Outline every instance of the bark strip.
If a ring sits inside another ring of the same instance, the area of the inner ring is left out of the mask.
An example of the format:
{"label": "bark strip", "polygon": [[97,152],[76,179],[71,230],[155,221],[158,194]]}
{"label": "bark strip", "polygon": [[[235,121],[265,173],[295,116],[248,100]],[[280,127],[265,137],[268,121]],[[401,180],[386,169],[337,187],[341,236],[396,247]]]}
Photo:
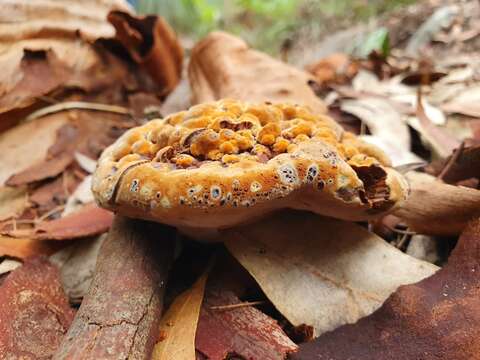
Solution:
{"label": "bark strip", "polygon": [[158,334],[158,328],[162,310],[164,291],[169,268],[173,258],[174,232],[171,228],[155,223],[116,216],[112,228],[100,251],[93,281],[88,293],[84,299],[75,319],[56,354],[53,359],[146,359],[150,356]]}

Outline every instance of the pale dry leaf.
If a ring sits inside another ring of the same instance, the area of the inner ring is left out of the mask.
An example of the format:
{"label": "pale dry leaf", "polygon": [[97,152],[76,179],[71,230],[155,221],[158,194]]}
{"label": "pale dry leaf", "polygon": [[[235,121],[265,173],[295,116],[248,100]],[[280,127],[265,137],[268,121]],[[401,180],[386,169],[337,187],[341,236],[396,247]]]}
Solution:
{"label": "pale dry leaf", "polygon": [[195,336],[205,289],[208,274],[206,271],[191,287],[177,297],[161,320],[160,327],[160,337],[153,350],[152,360],[188,360],[195,359]]}
{"label": "pale dry leaf", "polygon": [[85,177],[81,183],[77,187],[67,200],[64,211],[62,213],[62,217],[66,216],[75,212],[81,209],[85,205],[94,201],[94,197],[91,190],[92,180],[92,176],[90,175]]}
{"label": "pale dry leaf", "polygon": [[393,166],[398,167],[413,163],[420,163],[424,161],[415,154],[407,149],[399,146],[393,142],[388,139],[382,138],[378,136],[370,135],[362,135],[358,137],[364,141],[368,143],[372,144],[383,150],[390,159]]}
{"label": "pale dry leaf", "polygon": [[49,147],[55,143],[57,136],[57,130],[68,122],[67,118],[55,117],[48,117],[31,122],[22,124],[5,132],[0,135],[0,186],[4,184],[7,179],[16,174],[45,159],[48,151]]}
{"label": "pale dry leaf", "polygon": [[92,174],[95,170],[97,163],[97,161],[77,151],[74,153],[74,157],[79,166],[88,173]]}
{"label": "pale dry leaf", "polygon": [[458,6],[454,5],[450,5],[437,8],[433,14],[420,26],[410,38],[406,47],[406,53],[409,55],[414,56],[418,55],[418,52],[432,40],[433,36],[439,32],[442,28],[450,25],[453,21],[460,10]]}
{"label": "pale dry leaf", "polygon": [[0,262],[0,275],[5,274],[14,270],[22,265],[22,262],[16,260],[8,259],[4,259],[4,260]]}
{"label": "pale dry leaf", "polygon": [[419,160],[410,150],[411,144],[409,128],[404,118],[403,114],[390,104],[389,100],[376,97],[366,97],[354,99],[348,99],[340,101],[340,109],[345,112],[354,115],[367,125],[372,135],[364,135],[362,139],[379,147],[388,155],[394,166],[399,166],[411,162],[415,162]]}
{"label": "pale dry leaf", "polygon": [[103,242],[106,237],[106,233],[96,237],[85,239],[81,239],[74,244],[63,249],[50,256],[49,260],[59,268],[60,272],[60,276],[63,288],[71,303],[80,303],[87,292],[90,286],[93,277],[99,251]]}
{"label": "pale dry leaf", "polygon": [[430,262],[435,263],[440,260],[438,244],[435,238],[431,236],[424,235],[418,234],[414,234],[411,238],[406,250],[407,254],[416,258]]}
{"label": "pale dry leaf", "polygon": [[10,187],[0,186],[0,221],[15,217],[21,214],[28,205],[28,199],[25,187],[14,188]]}
{"label": "pale dry leaf", "polygon": [[402,116],[387,100],[371,97],[366,97],[361,99],[343,100],[340,105],[341,110],[356,116],[367,125],[371,133],[376,136],[395,144],[397,148],[408,150],[410,149],[410,135],[409,130]]}
{"label": "pale dry leaf", "polygon": [[321,217],[307,213],[286,211],[256,224],[226,231],[224,235],[227,248],[257,281],[267,296],[281,313],[295,326],[305,324],[314,326],[317,336],[347,323],[352,323],[376,310],[383,302],[398,286],[418,281],[434,273],[438,268],[432,264],[421,261],[404,254],[374,234],[353,223]]}

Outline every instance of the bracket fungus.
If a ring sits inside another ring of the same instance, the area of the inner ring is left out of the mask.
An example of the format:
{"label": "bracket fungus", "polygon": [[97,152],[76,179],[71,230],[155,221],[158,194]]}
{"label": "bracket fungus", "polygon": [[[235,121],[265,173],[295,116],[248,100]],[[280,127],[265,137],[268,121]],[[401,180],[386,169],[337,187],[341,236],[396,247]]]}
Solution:
{"label": "bracket fungus", "polygon": [[253,104],[232,100],[221,100],[216,102],[200,104],[162,119],[153,120],[142,126],[129,130],[102,154],[93,178],[93,192],[99,205],[131,217],[157,221],[187,230],[225,228],[249,221],[281,208],[289,208],[307,210],[320,214],[350,220],[366,220],[391,210],[408,195],[408,186],[403,177],[389,166],[389,161],[380,150],[357,139],[354,135],[344,131],[326,115],[315,115],[303,106],[284,104]]}

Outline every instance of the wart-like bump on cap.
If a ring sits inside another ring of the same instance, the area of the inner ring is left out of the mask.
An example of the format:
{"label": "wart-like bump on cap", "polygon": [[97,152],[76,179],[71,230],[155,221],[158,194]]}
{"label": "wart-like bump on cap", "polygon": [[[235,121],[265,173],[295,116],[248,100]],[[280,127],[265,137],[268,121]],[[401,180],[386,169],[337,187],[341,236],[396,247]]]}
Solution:
{"label": "wart-like bump on cap", "polygon": [[301,209],[348,220],[366,220],[389,211],[405,198],[408,191],[406,183],[402,176],[389,167],[389,160],[378,148],[363,142],[350,133],[344,132],[329,117],[314,115],[304,107],[287,104],[253,104],[230,100],[196,105],[189,109],[129,130],[102,154],[93,177],[93,192],[98,203],[102,206],[127,216],[146,219],[180,227],[215,229],[234,226],[282,208]]}

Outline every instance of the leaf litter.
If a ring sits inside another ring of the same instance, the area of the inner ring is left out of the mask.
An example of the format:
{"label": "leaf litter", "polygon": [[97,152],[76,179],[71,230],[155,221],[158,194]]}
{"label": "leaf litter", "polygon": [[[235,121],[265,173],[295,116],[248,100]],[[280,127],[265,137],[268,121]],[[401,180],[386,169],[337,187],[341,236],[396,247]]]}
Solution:
{"label": "leaf litter", "polygon": [[[438,359],[474,359],[478,351],[473,335],[478,331],[476,289],[478,222],[480,203],[478,78],[479,59],[474,50],[478,30],[473,19],[478,7],[472,1],[438,9],[412,37],[399,46],[387,26],[371,33],[368,46],[352,55],[338,52],[300,70],[249,47],[242,39],[218,31],[207,36],[189,52],[188,81],[182,73],[184,50],[169,25],[158,16],[137,17],[125,1],[81,2],[70,0],[59,5],[49,0],[35,4],[20,0],[7,0],[3,14],[21,14],[25,21],[15,29],[5,21],[0,27],[2,58],[6,66],[0,77],[0,257],[1,334],[0,348],[13,356],[28,353],[37,358],[60,358],[65,354],[100,355],[108,359],[107,348],[144,357],[218,359],[350,358],[395,359],[400,355]],[[173,269],[192,273],[193,263],[180,256],[192,245],[164,227],[153,233],[148,224],[134,221],[110,233],[110,246],[101,247],[115,216],[95,206],[89,184],[100,152],[128,129],[156,117],[188,108],[190,93],[194,103],[229,97],[250,101],[288,101],[307,104],[318,114],[330,113],[341,124],[383,149],[406,176],[411,189],[409,198],[379,223],[357,224],[286,211],[240,228],[220,231],[226,245],[195,245],[201,248],[228,249],[238,261],[213,269],[193,284],[173,279],[167,283],[168,309],[161,315],[168,266],[172,260],[169,246],[175,243],[179,263]],[[144,301],[145,322],[139,322],[132,301],[132,294],[154,294],[154,308]],[[159,252],[145,253],[142,242],[158,236]],[[111,310],[118,307],[136,316],[119,324]],[[139,253],[163,268],[152,271],[139,264]],[[26,292],[37,294],[19,307],[15,297]],[[67,302],[81,307],[74,327],[69,327],[75,313]],[[251,275],[248,281],[234,273],[243,266]],[[35,331],[28,331],[23,325],[27,314]],[[92,340],[90,330],[98,332],[100,341]],[[138,286],[117,279],[137,279]],[[463,232],[451,256],[448,251]],[[129,240],[141,236],[137,247]],[[53,308],[57,320],[48,320]],[[137,338],[130,337],[136,330],[143,334]],[[407,55],[414,48],[418,58]],[[162,282],[149,281],[159,275]],[[49,262],[37,255],[51,256]]]}

